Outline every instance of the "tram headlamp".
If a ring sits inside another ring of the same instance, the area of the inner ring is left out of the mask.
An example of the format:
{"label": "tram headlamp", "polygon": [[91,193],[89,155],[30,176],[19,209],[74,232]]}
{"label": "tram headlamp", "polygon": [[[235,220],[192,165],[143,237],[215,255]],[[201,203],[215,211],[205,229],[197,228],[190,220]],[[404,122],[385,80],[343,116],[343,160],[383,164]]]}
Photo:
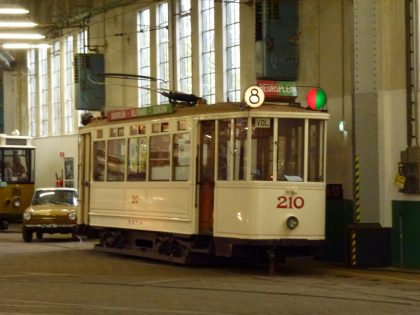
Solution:
{"label": "tram headlamp", "polygon": [[23,219],[28,221],[29,220],[30,220],[32,215],[31,212],[27,211],[26,210],[23,214]]}
{"label": "tram headlamp", "polygon": [[13,201],[13,206],[17,208],[19,208],[21,206],[21,202],[20,198],[15,198]]}
{"label": "tram headlamp", "polygon": [[295,229],[299,225],[299,221],[297,217],[293,216],[289,216],[286,220],[286,224],[289,229],[291,230]]}
{"label": "tram headlamp", "polygon": [[68,218],[71,220],[76,220],[77,217],[76,212],[71,212],[68,214]]}

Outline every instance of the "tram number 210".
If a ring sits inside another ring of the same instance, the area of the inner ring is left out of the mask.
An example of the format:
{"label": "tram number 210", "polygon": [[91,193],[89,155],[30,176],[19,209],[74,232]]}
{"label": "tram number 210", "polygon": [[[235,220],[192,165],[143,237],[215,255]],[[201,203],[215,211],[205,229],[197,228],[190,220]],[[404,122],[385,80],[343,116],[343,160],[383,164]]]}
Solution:
{"label": "tram number 210", "polygon": [[284,195],[277,197],[278,202],[277,204],[277,208],[286,209],[299,209],[303,207],[304,205],[304,200],[302,197],[298,196],[282,196]]}

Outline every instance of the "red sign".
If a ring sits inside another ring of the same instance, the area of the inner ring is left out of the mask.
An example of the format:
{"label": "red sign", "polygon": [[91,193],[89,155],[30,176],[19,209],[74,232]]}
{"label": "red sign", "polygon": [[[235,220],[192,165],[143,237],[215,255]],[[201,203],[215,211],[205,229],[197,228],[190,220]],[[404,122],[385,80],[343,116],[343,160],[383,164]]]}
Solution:
{"label": "red sign", "polygon": [[64,155],[65,157],[64,152],[60,152],[59,155],[60,157],[64,157]]}
{"label": "red sign", "polygon": [[297,97],[297,90],[295,82],[291,81],[283,81],[263,80],[257,80],[258,86],[263,90],[266,99],[274,99],[292,97]]}

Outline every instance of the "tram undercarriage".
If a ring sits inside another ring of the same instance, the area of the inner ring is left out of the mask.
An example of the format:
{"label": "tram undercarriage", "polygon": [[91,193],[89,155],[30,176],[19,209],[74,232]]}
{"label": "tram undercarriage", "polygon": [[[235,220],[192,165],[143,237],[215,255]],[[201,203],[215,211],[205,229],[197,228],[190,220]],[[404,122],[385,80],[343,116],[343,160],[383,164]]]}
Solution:
{"label": "tram undercarriage", "polygon": [[104,252],[134,256],[166,261],[181,264],[204,264],[213,262],[218,258],[245,258],[247,263],[269,263],[271,266],[278,262],[283,262],[287,256],[319,256],[324,241],[318,240],[297,239],[265,240],[253,240],[215,237],[203,235],[187,235],[167,233],[119,229],[104,229],[100,234],[99,243],[95,245],[95,249]]}

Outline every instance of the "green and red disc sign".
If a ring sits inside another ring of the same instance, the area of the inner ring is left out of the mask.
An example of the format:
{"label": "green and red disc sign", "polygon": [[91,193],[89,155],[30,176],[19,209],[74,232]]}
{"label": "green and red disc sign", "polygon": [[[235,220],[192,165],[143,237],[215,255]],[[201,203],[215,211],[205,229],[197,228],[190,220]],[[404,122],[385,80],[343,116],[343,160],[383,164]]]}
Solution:
{"label": "green and red disc sign", "polygon": [[327,101],[327,96],[324,90],[320,88],[312,88],[308,93],[306,99],[308,106],[313,110],[320,110],[324,109],[325,106]]}

